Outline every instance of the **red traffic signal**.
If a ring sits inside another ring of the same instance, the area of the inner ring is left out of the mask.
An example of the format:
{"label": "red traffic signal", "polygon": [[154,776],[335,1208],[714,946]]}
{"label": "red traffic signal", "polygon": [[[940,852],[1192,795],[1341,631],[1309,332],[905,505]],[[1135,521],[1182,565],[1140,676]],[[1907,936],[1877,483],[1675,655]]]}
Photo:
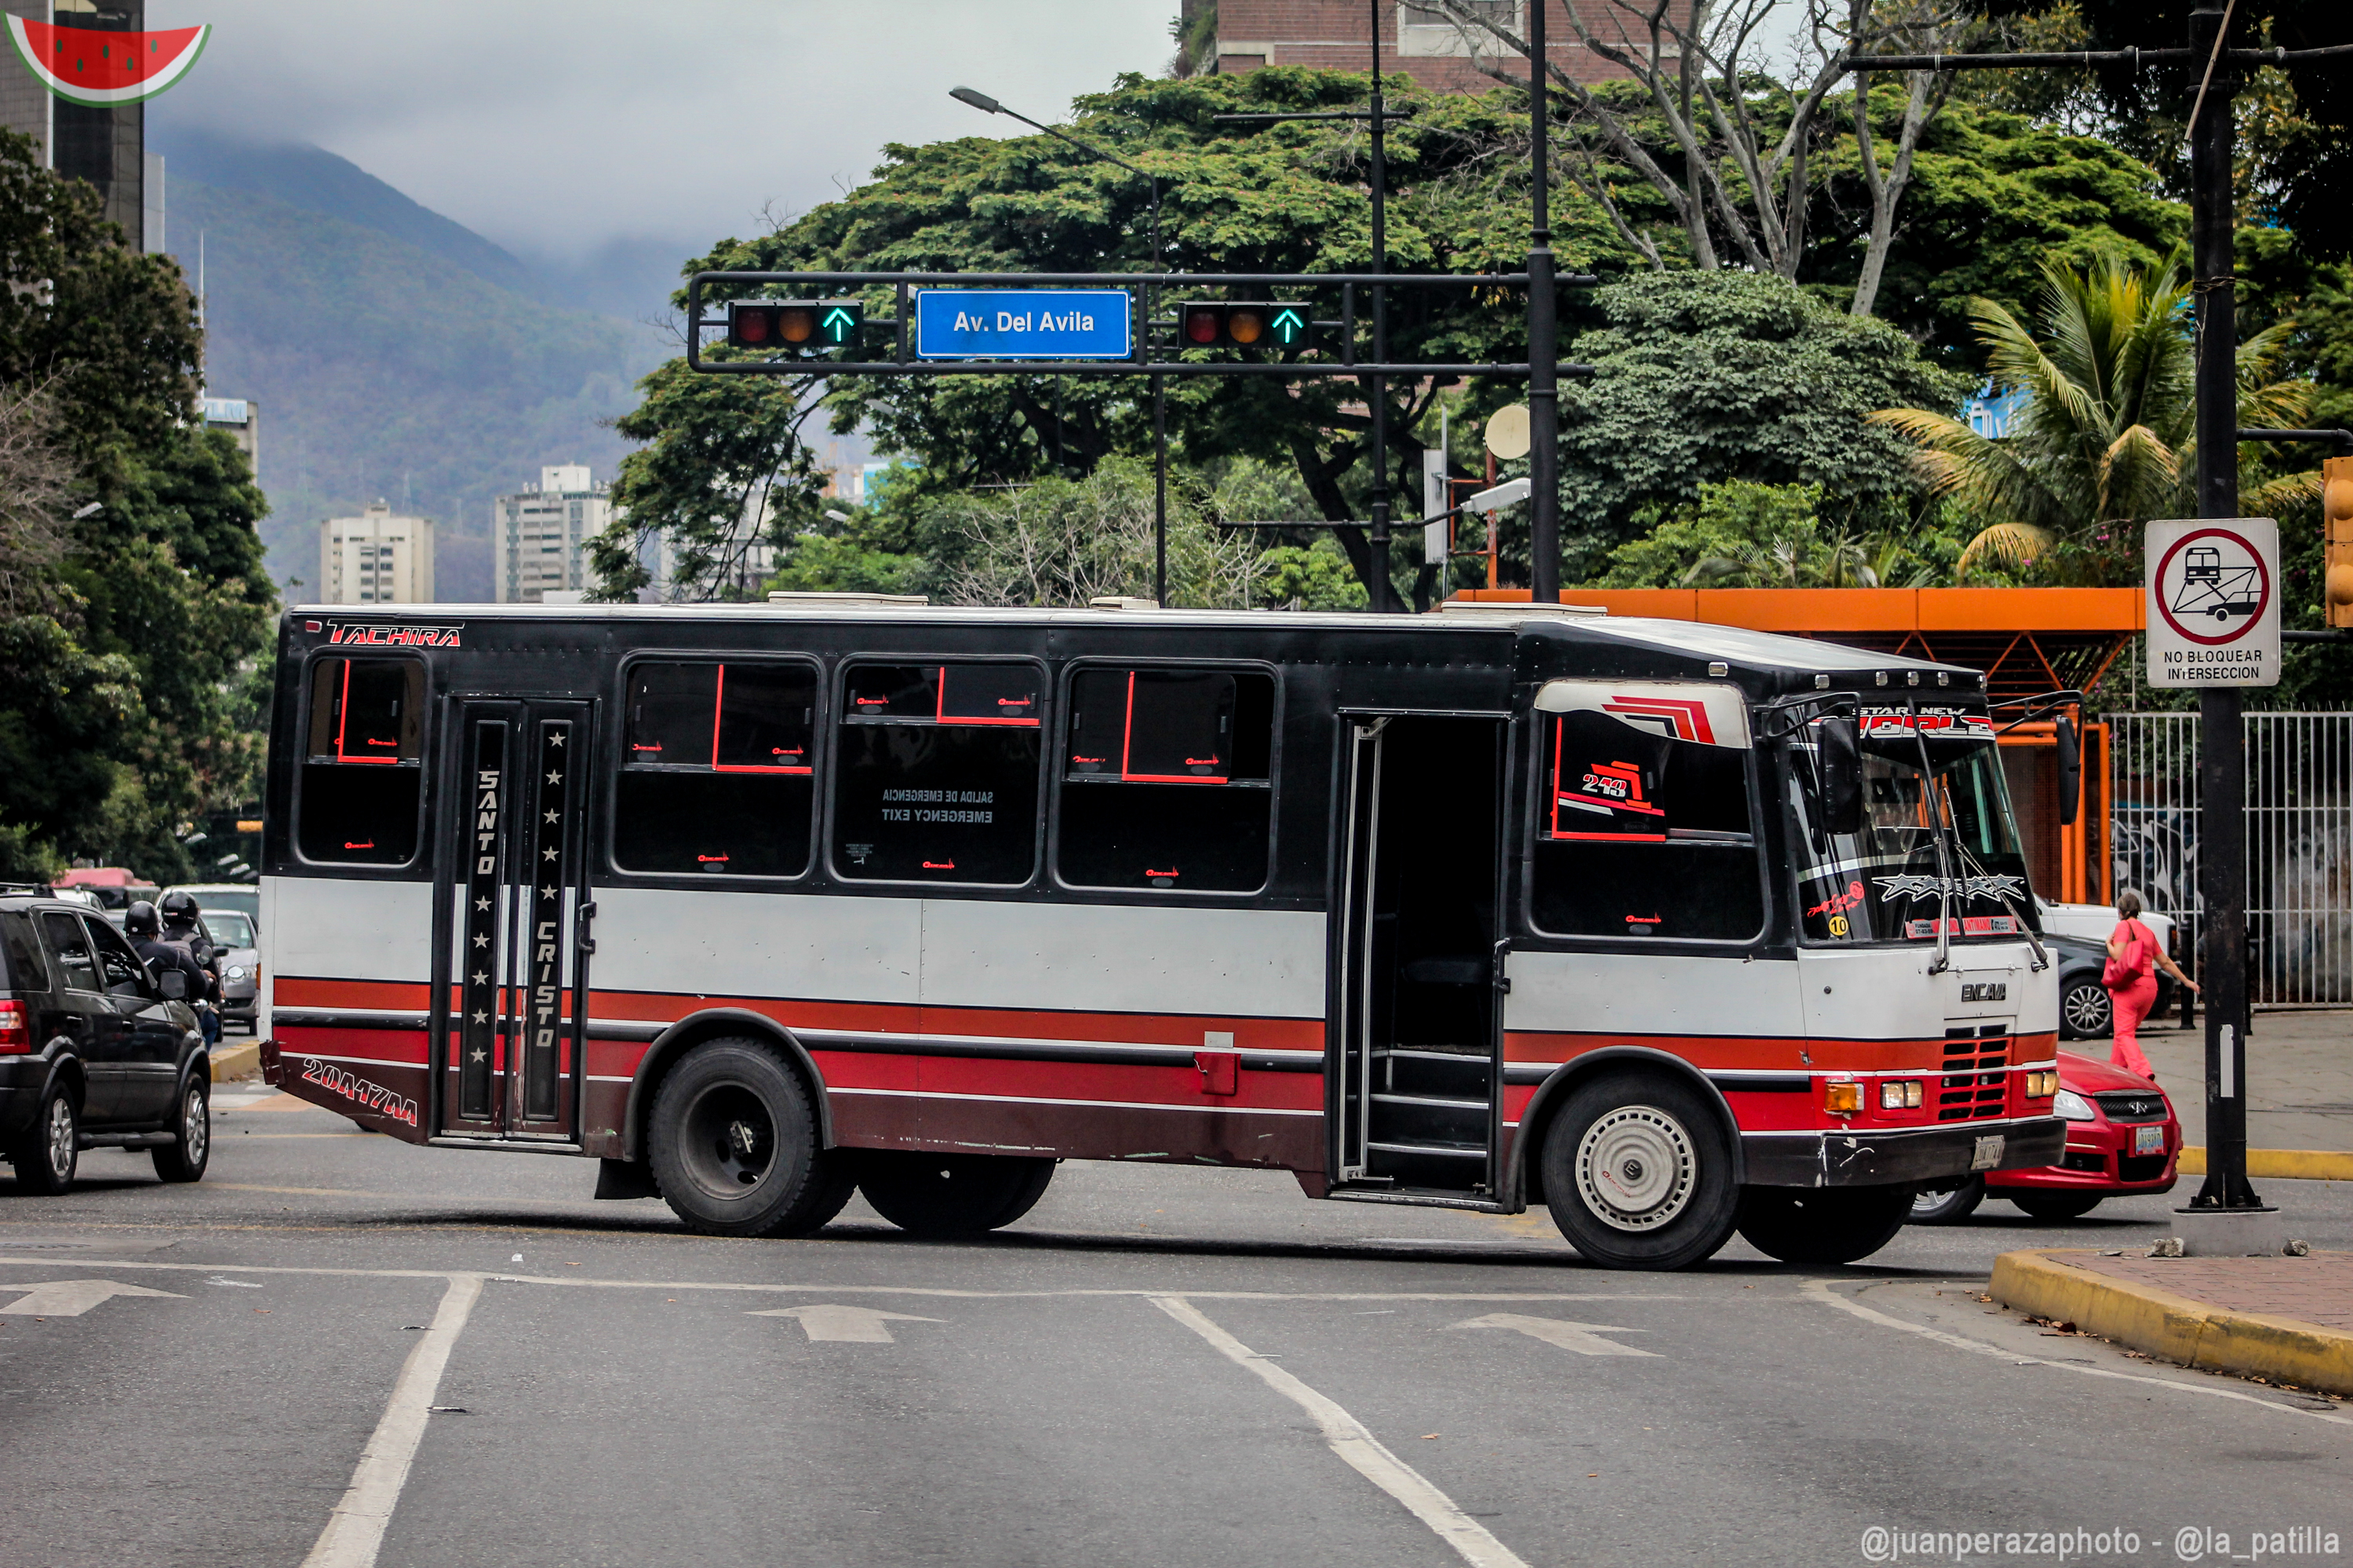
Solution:
{"label": "red traffic signal", "polygon": [[853,341],[863,325],[863,302],[854,299],[797,300],[738,300],[728,305],[728,344],[739,348],[780,350],[810,349],[839,346]]}
{"label": "red traffic signal", "polygon": [[1312,323],[1305,306],[1278,301],[1187,301],[1179,307],[1182,338],[1187,346],[1291,347],[1306,342]]}

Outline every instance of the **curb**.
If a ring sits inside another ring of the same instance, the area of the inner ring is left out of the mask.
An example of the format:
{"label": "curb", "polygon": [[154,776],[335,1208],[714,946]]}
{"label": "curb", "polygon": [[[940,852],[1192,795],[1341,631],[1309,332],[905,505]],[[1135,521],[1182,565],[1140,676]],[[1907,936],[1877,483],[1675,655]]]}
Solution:
{"label": "curb", "polygon": [[2073,1324],[2080,1330],[2193,1368],[2263,1377],[2339,1394],[2353,1394],[2353,1335],[2276,1316],[2229,1311],[2149,1286],[2100,1275],[2071,1265],[2070,1256],[2092,1256],[2082,1249],[2005,1253],[1996,1260],[1989,1292],[1997,1301],[2036,1317]]}
{"label": "curb", "polygon": [[216,1083],[246,1080],[257,1077],[260,1069],[259,1040],[216,1051],[210,1058],[211,1080]]}
{"label": "curb", "polygon": [[[2249,1177],[2337,1181],[2353,1181],[2353,1152],[2299,1150],[2248,1150],[2246,1155]],[[2206,1149],[2199,1146],[2184,1146],[2179,1152],[2177,1169],[2180,1174],[2205,1174],[2207,1170]]]}

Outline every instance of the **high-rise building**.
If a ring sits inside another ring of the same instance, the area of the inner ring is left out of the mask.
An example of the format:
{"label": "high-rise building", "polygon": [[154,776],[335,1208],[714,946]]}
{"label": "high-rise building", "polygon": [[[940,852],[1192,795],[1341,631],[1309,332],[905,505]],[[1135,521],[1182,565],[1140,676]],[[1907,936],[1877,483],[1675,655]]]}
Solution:
{"label": "high-rise building", "polygon": [[206,428],[223,430],[231,435],[257,475],[259,470],[259,410],[258,402],[249,399],[216,397],[207,395],[200,399],[201,416]]}
{"label": "high-rise building", "polygon": [[381,500],[366,508],[361,517],[332,519],[321,523],[321,565],[317,603],[336,604],[427,603],[434,601],[434,524],[430,520],[393,514],[387,503]]}
{"label": "high-rise building", "polygon": [[495,598],[501,603],[538,603],[548,591],[585,590],[590,586],[586,543],[611,522],[612,510],[606,483],[594,481],[586,465],[568,464],[543,467],[539,483],[518,493],[498,497],[493,503],[492,533]]}
{"label": "high-rise building", "polygon": [[[1372,15],[1364,0],[1217,0],[1214,71],[1229,74],[1278,65],[1362,71],[1369,68]],[[1497,84],[1480,66],[1496,67],[1525,81],[1525,58],[1509,53],[1484,33],[1466,33],[1439,5],[1399,0],[1381,6],[1383,69],[1409,74],[1424,88],[1441,91],[1484,92]],[[1627,73],[1586,46],[1556,13],[1547,35],[1547,61],[1580,81],[1617,79]],[[1615,0],[1567,0],[1599,37],[1620,37],[1621,12]],[[1471,12],[1484,14],[1519,37],[1526,37],[1527,0],[1465,0]],[[1182,14],[1189,21],[1208,0],[1182,0]],[[1649,36],[1638,24],[1628,23],[1628,36]]]}
{"label": "high-rise building", "polygon": [[[29,69],[12,58],[0,64],[0,125],[35,138],[46,165],[63,175],[89,180],[105,201],[105,216],[121,226],[131,245],[151,251],[163,247],[161,158],[149,160],[144,150],[144,103],[138,102],[93,109],[56,99]],[[145,31],[144,0],[0,0],[0,11],[42,23],[98,31]],[[151,203],[145,188],[152,162],[158,187]]]}

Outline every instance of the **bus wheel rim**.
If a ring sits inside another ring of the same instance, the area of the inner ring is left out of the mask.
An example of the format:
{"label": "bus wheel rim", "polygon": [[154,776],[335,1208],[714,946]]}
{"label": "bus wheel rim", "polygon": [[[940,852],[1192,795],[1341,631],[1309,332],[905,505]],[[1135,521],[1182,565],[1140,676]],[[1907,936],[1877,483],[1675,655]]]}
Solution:
{"label": "bus wheel rim", "polygon": [[775,1117],[763,1099],[748,1087],[738,1083],[716,1083],[702,1089],[687,1108],[681,1146],[688,1176],[700,1187],[714,1198],[738,1201],[763,1185],[775,1166],[777,1152]]}
{"label": "bus wheel rim", "polygon": [[1676,1118],[1656,1107],[1636,1105],[1617,1108],[1594,1121],[1579,1142],[1577,1161],[1577,1182],[1588,1210],[1611,1228],[1635,1233],[1653,1231],[1673,1221],[1688,1206],[1696,1186],[1697,1163],[1689,1133]]}

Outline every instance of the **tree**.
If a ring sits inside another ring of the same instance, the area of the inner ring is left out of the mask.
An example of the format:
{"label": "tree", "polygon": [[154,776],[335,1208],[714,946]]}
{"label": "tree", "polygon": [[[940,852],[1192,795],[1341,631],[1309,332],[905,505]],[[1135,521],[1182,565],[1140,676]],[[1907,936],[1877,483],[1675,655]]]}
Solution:
{"label": "tree", "polygon": [[[2047,270],[2039,315],[2042,338],[1999,302],[1977,300],[1976,315],[1996,388],[2026,395],[2007,436],[1990,438],[1941,410],[1894,407],[1871,417],[1918,443],[1918,469],[1935,493],[1952,496],[1989,523],[1959,560],[1960,574],[1986,563],[2083,581],[2130,582],[2139,574],[2138,524],[2153,517],[2193,515],[2195,404],[2187,282],[2173,265],[2152,275],[2116,259],[2080,272],[2056,262]],[[2310,406],[2311,384],[2278,377],[2288,340],[2287,329],[2274,325],[2238,345],[2239,422],[2243,426],[2296,426]],[[2310,497],[2317,476],[2307,472],[2249,489],[2242,504],[2259,512]]]}
{"label": "tree", "polygon": [[202,809],[247,798],[261,752],[237,695],[266,642],[274,597],[256,527],[267,505],[235,443],[201,426],[194,405],[202,333],[175,263],[130,247],[90,186],[42,169],[28,140],[0,132],[0,875],[45,875],[64,857],[123,859],[152,875],[184,879],[191,869],[176,833]]}
{"label": "tree", "polygon": [[[1250,130],[1219,126],[1214,115],[1255,110],[1332,110],[1362,102],[1368,84],[1363,74],[1281,68],[1173,81],[1123,78],[1113,91],[1079,100],[1074,132],[1159,176],[1166,262],[1175,270],[1362,271],[1370,261],[1367,139],[1353,123],[1296,122]],[[721,243],[689,268],[1070,271],[1141,269],[1152,264],[1146,182],[1043,136],[889,147],[873,181],[761,237]],[[918,459],[916,486],[929,495],[1089,474],[1111,456],[1150,451],[1152,410],[1140,379],[1007,376],[864,380],[827,389],[837,429],[864,423],[880,447]],[[1506,99],[1425,94],[1403,79],[1387,85],[1416,116],[1389,137],[1388,261],[1401,272],[1514,271],[1524,261],[1527,194],[1520,118]],[[1169,384],[1170,426],[1180,461],[1196,467],[1243,457],[1293,467],[1314,520],[1338,521],[1366,517],[1370,419],[1364,381],[1181,378]],[[1394,358],[1514,359],[1525,353],[1524,300],[1514,290],[1398,291],[1390,298],[1390,345]],[[1392,492],[1417,492],[1421,447],[1413,433],[1440,389],[1397,377],[1388,388]],[[1598,207],[1572,197],[1558,213],[1564,245],[1579,266],[1631,262]],[[624,432],[685,431],[689,411],[660,375]],[[1302,549],[1330,533],[1363,574],[1372,561],[1362,530],[1345,527],[1288,541]],[[678,475],[698,461],[722,489],[733,486],[685,440]],[[1479,389],[1490,405],[1517,396],[1517,385]],[[868,295],[875,316],[889,314],[890,294]]]}
{"label": "tree", "polygon": [[1639,275],[1596,290],[1594,304],[1605,324],[1577,338],[1572,352],[1597,368],[1592,379],[1563,384],[1561,451],[1565,578],[1573,581],[1600,568],[1611,551],[1643,530],[1645,508],[1672,508],[1698,500],[1704,481],[1818,485],[1835,528],[1862,533],[1905,523],[1918,490],[1906,442],[1866,421],[1870,412],[1898,402],[1957,407],[1968,389],[1968,379],[1926,363],[1905,335],[1889,325],[1832,310],[1780,277],[1724,272]]}

